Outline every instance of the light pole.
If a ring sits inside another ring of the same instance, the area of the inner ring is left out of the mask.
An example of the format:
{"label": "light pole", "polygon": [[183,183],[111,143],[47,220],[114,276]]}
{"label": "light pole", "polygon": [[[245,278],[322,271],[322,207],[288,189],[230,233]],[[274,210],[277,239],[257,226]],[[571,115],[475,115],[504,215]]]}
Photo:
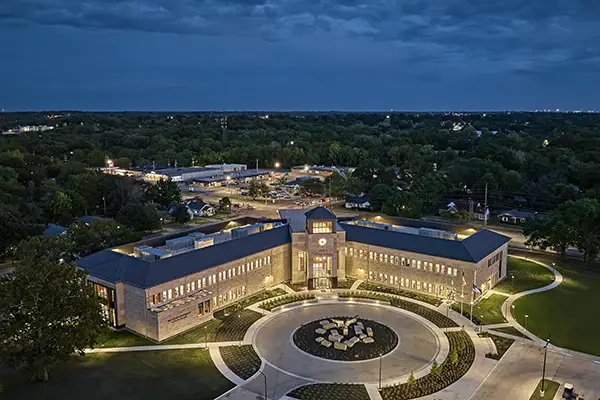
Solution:
{"label": "light pole", "polygon": [[545,372],[546,366],[547,352],[547,348],[550,342],[550,339],[547,339],[544,348],[544,358],[543,365],[542,380],[540,392],[540,397],[544,397],[545,393]]}
{"label": "light pole", "polygon": [[264,400],[268,400],[267,395],[267,378],[265,374],[264,374],[260,369],[256,371],[262,375],[263,375],[264,379]]}
{"label": "light pole", "polygon": [[[239,344],[240,348],[242,346],[242,342],[243,338],[241,338]],[[241,314],[238,314],[238,321],[241,321]]]}
{"label": "light pole", "polygon": [[204,330],[205,342],[205,348],[207,348],[207,326],[204,326]]}
{"label": "light pole", "polygon": [[529,318],[528,314],[525,314],[525,324],[524,329],[527,330],[527,326],[528,318]]}
{"label": "light pole", "polygon": [[382,373],[382,355],[380,352],[379,359],[379,389],[381,389]]}
{"label": "light pole", "polygon": [[511,274],[512,288],[512,293],[514,293],[514,278],[515,278],[514,274]]}

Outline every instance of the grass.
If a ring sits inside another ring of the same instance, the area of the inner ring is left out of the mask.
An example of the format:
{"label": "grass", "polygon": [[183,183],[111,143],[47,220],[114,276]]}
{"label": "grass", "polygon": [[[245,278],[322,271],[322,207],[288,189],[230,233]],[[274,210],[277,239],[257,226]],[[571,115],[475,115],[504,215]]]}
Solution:
{"label": "grass", "polygon": [[49,400],[79,399],[94,400],[119,399],[126,398],[130,400],[146,400],[152,398],[175,398],[183,400],[211,400],[233,387],[232,383],[222,376],[212,362],[208,351],[199,349],[177,350],[121,353],[106,353],[88,354],[84,356],[72,356],[68,362],[50,371],[50,381],[43,383],[31,382],[19,373],[11,371],[0,372],[0,379],[4,386],[4,398],[14,400],[44,399]]}
{"label": "grass", "polygon": [[512,257],[508,257],[507,278],[494,287],[494,290],[510,294],[517,293],[546,286],[550,284],[554,281],[554,274],[544,267],[532,262]]}
{"label": "grass", "polygon": [[499,360],[506,352],[515,341],[512,339],[506,338],[492,334],[487,332],[483,332],[478,335],[480,337],[488,337],[492,339],[496,347],[497,351],[496,355],[489,353],[485,355],[488,358]]}
{"label": "grass", "polygon": [[514,327],[510,326],[509,327],[497,328],[495,328],[489,331],[495,331],[508,334],[515,336],[524,338],[529,339],[526,335],[523,334],[518,330]]}
{"label": "grass", "polygon": [[[158,344],[180,344],[209,342],[242,340],[247,329],[263,315],[244,308],[248,305],[287,293],[280,289],[262,291],[229,306],[214,313],[214,319],[198,326],[182,334],[163,341]],[[156,342],[124,330],[120,331],[106,330],[95,347],[102,348],[156,345]]]}
{"label": "grass", "polygon": [[251,345],[244,345],[242,346],[234,346],[220,347],[219,350],[225,364],[237,375],[245,381],[257,372],[261,365],[261,361]]}
{"label": "grass", "polygon": [[[496,294],[492,294],[491,296],[482,300],[473,307],[473,320],[476,324],[480,325],[497,324],[506,322],[502,314],[501,309],[502,305],[507,298],[507,296]],[[463,313],[465,317],[470,318],[470,305],[465,302],[463,309]],[[460,303],[454,303],[452,307],[455,311],[460,312]]]}
{"label": "grass", "polygon": [[[594,313],[594,309],[600,302],[600,276],[591,275],[585,271],[562,268],[560,259],[556,259],[556,267],[564,277],[563,282],[557,287],[551,290],[522,297],[514,303],[513,315],[520,324],[535,335],[543,339],[551,338],[551,344],[590,354],[600,355],[600,321]],[[525,323],[525,315],[529,316]]]}
{"label": "grass", "polygon": [[320,400],[324,399],[339,400],[369,400],[370,398],[364,385],[360,384],[349,384],[327,383],[318,383],[316,384],[311,384],[300,387],[287,394],[288,397],[306,400]]}
{"label": "grass", "polygon": [[546,379],[544,381],[545,388],[545,393],[544,397],[540,397],[540,392],[542,383],[541,379],[533,394],[531,395],[530,400],[540,400],[553,399],[560,386],[558,382]]}

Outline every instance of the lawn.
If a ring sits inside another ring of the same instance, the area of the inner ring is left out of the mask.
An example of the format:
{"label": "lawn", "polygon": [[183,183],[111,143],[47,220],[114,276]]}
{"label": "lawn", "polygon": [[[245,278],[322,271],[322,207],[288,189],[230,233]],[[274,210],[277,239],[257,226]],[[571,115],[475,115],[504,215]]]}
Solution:
{"label": "lawn", "polygon": [[518,330],[514,327],[510,326],[509,327],[497,328],[491,329],[490,332],[494,332],[495,331],[508,334],[515,336],[524,338],[528,339],[528,337],[523,334]]}
{"label": "lawn", "polygon": [[545,286],[553,282],[554,278],[553,273],[544,267],[532,262],[512,257],[508,257],[508,269],[506,279],[494,287],[494,290],[510,294],[521,292]]}
{"label": "lawn", "polygon": [[559,383],[551,380],[545,379],[544,382],[545,388],[545,393],[544,397],[540,397],[540,393],[542,381],[541,379],[536,389],[532,395],[531,394],[530,400],[534,400],[553,399],[560,386]]}
{"label": "lawn", "polygon": [[593,275],[581,270],[566,269],[561,266],[561,260],[557,258],[555,267],[561,272],[564,278],[562,284],[551,290],[522,297],[514,303],[513,315],[521,325],[525,327],[525,315],[529,316],[526,329],[542,339],[551,338],[551,344],[595,355],[600,355],[600,320],[597,316],[597,310],[600,303],[600,275]]}
{"label": "lawn", "polygon": [[88,354],[84,356],[74,356],[65,364],[50,371],[50,380],[44,383],[30,382],[22,375],[13,371],[1,373],[0,378],[5,387],[4,398],[14,400],[26,400],[35,399],[56,400],[75,399],[98,400],[115,399],[144,400],[156,398],[174,398],[184,400],[211,400],[232,388],[233,384],[221,375],[211,360],[208,351],[199,349],[119,353],[106,353]]}
{"label": "lawn", "polygon": [[480,337],[488,337],[492,339],[496,347],[498,353],[495,355],[487,353],[485,357],[499,360],[507,352],[510,347],[514,342],[514,340],[498,336],[487,332],[483,332],[478,335]]}
{"label": "lawn", "polygon": [[[504,323],[506,321],[502,315],[501,309],[502,305],[507,298],[507,296],[496,294],[492,294],[491,296],[482,300],[473,307],[473,320],[476,324],[481,325]],[[463,309],[463,313],[465,317],[470,318],[470,310],[471,308],[469,304],[465,303]],[[455,303],[452,307],[455,311],[460,312],[460,303]]]}

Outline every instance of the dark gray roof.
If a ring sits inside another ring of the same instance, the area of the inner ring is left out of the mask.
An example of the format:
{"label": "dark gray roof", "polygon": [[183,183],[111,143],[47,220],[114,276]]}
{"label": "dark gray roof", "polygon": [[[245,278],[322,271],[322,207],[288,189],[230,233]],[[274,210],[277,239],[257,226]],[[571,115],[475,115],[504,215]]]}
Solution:
{"label": "dark gray roof", "polygon": [[351,224],[343,223],[343,228],[346,232],[346,241],[350,241],[416,253],[457,260],[476,263],[510,240],[509,237],[483,229],[463,240],[453,240],[417,235],[409,233],[370,228]]}
{"label": "dark gray roof", "polygon": [[79,221],[83,222],[86,224],[90,224],[97,220],[104,221],[108,221],[108,219],[103,217],[97,216],[83,216],[79,218]]}
{"label": "dark gray roof", "polygon": [[337,220],[337,216],[330,210],[322,206],[318,206],[310,210],[305,213],[306,219],[316,219],[333,220]]}
{"label": "dark gray roof", "polygon": [[363,204],[367,202],[369,202],[369,200],[368,196],[349,196],[347,197],[346,198],[346,202],[350,203]]}
{"label": "dark gray roof", "polygon": [[187,203],[187,206],[192,209],[198,210],[202,210],[205,206],[210,206],[210,205],[201,201],[197,200],[192,200]]}
{"label": "dark gray roof", "polygon": [[67,228],[65,227],[53,224],[49,224],[45,230],[43,231],[43,235],[49,237],[54,237],[64,233],[67,231]]}
{"label": "dark gray roof", "polygon": [[259,252],[290,243],[291,239],[288,226],[285,225],[259,233],[213,245],[208,247],[179,254],[166,258],[153,261],[144,260],[108,249],[78,260],[78,266],[87,270],[90,275],[115,283],[121,281],[142,288],[148,288],[249,256]]}

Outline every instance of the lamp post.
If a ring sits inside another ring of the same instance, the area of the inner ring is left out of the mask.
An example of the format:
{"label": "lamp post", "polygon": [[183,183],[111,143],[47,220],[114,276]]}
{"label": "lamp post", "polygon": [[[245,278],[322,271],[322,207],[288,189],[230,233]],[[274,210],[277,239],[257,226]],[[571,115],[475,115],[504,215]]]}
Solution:
{"label": "lamp post", "polygon": [[380,352],[379,359],[379,389],[381,389],[382,373],[382,355]]}
{"label": "lamp post", "polygon": [[[241,314],[238,314],[238,321],[242,322],[241,321]],[[242,346],[242,342],[243,338],[241,338],[239,344],[240,348]]]}
{"label": "lamp post", "polygon": [[204,330],[205,342],[205,348],[207,348],[207,326],[204,326]]}
{"label": "lamp post", "polygon": [[525,314],[525,324],[524,328],[527,332],[527,326],[528,318],[529,318],[528,314]]}
{"label": "lamp post", "polygon": [[550,339],[547,339],[544,348],[544,356],[543,365],[542,380],[540,392],[540,397],[544,397],[545,393],[545,372],[546,366],[547,352],[547,348],[550,342]]}
{"label": "lamp post", "polygon": [[514,274],[511,274],[512,288],[512,293],[514,293],[514,278],[515,278]]}

